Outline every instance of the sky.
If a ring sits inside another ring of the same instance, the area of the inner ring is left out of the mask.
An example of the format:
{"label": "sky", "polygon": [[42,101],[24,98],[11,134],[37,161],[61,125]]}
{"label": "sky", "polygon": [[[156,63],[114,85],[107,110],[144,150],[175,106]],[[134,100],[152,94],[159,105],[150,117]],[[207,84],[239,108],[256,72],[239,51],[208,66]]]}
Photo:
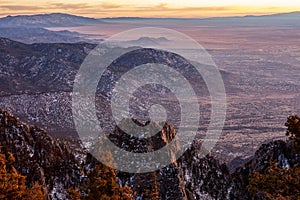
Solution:
{"label": "sky", "polygon": [[300,0],[125,0],[83,0],[72,0],[68,1],[58,0],[17,0],[13,1],[9,0],[0,0],[0,16],[27,14],[47,13],[60,12],[98,18],[107,17],[180,17],[184,18],[201,17],[232,16],[255,15],[300,11]]}

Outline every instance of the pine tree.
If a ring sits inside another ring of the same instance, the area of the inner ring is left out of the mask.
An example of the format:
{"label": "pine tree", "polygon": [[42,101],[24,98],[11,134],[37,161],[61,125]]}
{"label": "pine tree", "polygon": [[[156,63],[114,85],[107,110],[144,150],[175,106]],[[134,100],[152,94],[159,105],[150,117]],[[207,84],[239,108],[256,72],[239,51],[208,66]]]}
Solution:
{"label": "pine tree", "polygon": [[[106,165],[100,163],[95,166],[95,168],[89,173],[88,178],[88,195],[83,197],[84,200],[132,200],[133,198],[133,193],[131,189],[127,186],[120,186],[117,181],[117,174],[115,170],[106,166]],[[114,166],[112,154],[109,152],[105,155],[108,160],[106,161],[108,162],[112,162],[110,166]]]}
{"label": "pine tree", "polygon": [[300,117],[296,115],[294,116],[292,116],[288,117],[287,122],[286,121],[285,125],[287,128],[286,136],[288,136],[290,140],[292,140],[297,148],[298,149],[300,149]]}
{"label": "pine tree", "polygon": [[152,172],[151,174],[152,184],[149,186],[148,187],[145,191],[143,196],[145,199],[154,200],[158,200],[160,199],[159,190],[159,186],[157,181],[157,177],[155,172]]}
{"label": "pine tree", "polygon": [[41,186],[37,183],[34,183],[32,188],[28,188],[25,184],[26,180],[26,176],[23,176],[19,174],[15,168],[14,169],[13,163],[15,160],[14,156],[10,153],[6,154],[8,155],[0,154],[0,199],[13,200],[18,200],[22,199],[27,200],[41,200],[45,199],[45,195],[43,194]]}
{"label": "pine tree", "polygon": [[24,196],[26,187],[25,184],[26,177],[21,175],[16,172],[15,168],[11,165],[14,161],[14,157],[10,154],[9,154],[6,159],[6,155],[0,154],[0,189],[1,193],[0,195],[0,199],[9,199],[13,200],[16,199],[20,199]]}
{"label": "pine tree", "polygon": [[77,189],[70,188],[69,190],[68,188],[67,194],[67,198],[70,200],[81,200],[83,197],[79,190]]}
{"label": "pine tree", "polygon": [[270,200],[276,199],[277,200],[283,199],[288,200],[300,200],[300,168],[297,164],[293,168],[285,169],[277,166],[275,162],[271,162],[270,166],[265,173],[259,173],[255,172],[249,179],[248,191],[255,196],[256,195],[261,196],[265,199]]}
{"label": "pine tree", "polygon": [[28,200],[39,200],[46,199],[46,198],[42,191],[42,187],[38,182],[34,182],[31,188],[27,188],[27,190],[26,191],[23,199]]}

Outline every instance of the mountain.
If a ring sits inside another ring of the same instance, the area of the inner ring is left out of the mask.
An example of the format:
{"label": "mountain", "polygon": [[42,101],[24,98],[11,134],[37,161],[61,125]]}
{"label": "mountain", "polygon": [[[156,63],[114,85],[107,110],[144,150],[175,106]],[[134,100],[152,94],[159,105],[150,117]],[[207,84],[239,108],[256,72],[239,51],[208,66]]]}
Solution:
{"label": "mountain", "polygon": [[300,27],[300,23],[298,19],[300,18],[300,12],[294,12],[290,13],[284,13],[268,15],[256,16],[246,16],[240,19],[240,20],[237,18],[230,18],[232,19],[238,21],[236,22],[240,21],[240,23],[242,23],[246,26],[256,26],[254,25],[261,26],[275,26],[294,27]]}
{"label": "mountain", "polygon": [[23,175],[27,176],[27,185],[30,185],[32,182],[37,181],[43,186],[43,191],[52,199],[65,199],[66,189],[75,185],[79,185],[83,183],[84,172],[80,162],[76,157],[76,156],[70,148],[64,144],[55,140],[42,129],[36,126],[30,126],[20,121],[16,118],[5,111],[0,110],[0,144],[2,153],[12,152],[15,158],[15,162],[14,164],[17,171]]}
{"label": "mountain", "polygon": [[80,26],[91,25],[101,23],[106,23],[99,20],[92,18],[85,17],[67,14],[61,13],[53,13],[49,14],[44,14],[28,15],[8,16],[0,19],[0,27],[63,27]]}
{"label": "mountain", "polygon": [[7,17],[0,18],[0,27],[37,27],[41,28],[50,27],[68,27],[77,26],[94,25],[122,21],[126,22],[127,21],[147,21],[147,24],[152,21],[156,23],[163,24],[174,23],[178,24],[179,22],[186,23],[186,25],[190,24],[195,26],[200,25],[206,25],[211,26],[213,25],[221,27],[226,26],[234,26],[232,27],[241,26],[289,26],[293,27],[294,26],[298,27],[300,26],[299,22],[300,12],[292,12],[290,13],[283,13],[267,15],[262,15],[258,16],[250,15],[239,17],[223,17],[201,18],[192,18],[188,19],[176,18],[138,18],[140,17],[108,18],[98,19],[79,16],[61,13],[42,14],[30,15],[7,16]]}
{"label": "mountain", "polygon": [[[255,28],[262,27],[284,27],[299,28],[300,26],[299,18],[300,16],[300,12],[294,12],[290,13],[283,13],[267,15],[260,15],[256,16],[252,15],[231,17],[215,17],[209,18],[195,19],[191,19],[190,22],[194,22],[196,26],[197,25],[217,26],[218,27],[257,27]],[[188,22],[189,24],[189,20],[187,20]]]}
{"label": "mountain", "polygon": [[276,18],[280,19],[278,18],[285,19],[299,19],[300,15],[300,12],[298,11],[294,12],[286,13],[282,13],[267,15],[256,16],[250,15],[244,17],[247,18],[252,17],[265,18]]}
{"label": "mountain", "polygon": [[131,46],[154,46],[163,45],[169,42],[173,42],[172,41],[167,39],[168,38],[162,37],[157,38],[149,37],[140,37],[140,38],[136,40],[132,40],[124,42],[126,45]]}
{"label": "mountain", "polygon": [[221,27],[224,26],[230,26],[237,27],[235,26],[246,27],[250,27],[248,26],[257,27],[272,26],[279,27],[277,26],[288,27],[300,27],[299,16],[300,18],[300,12],[294,12],[290,13],[283,13],[267,15],[258,15],[260,16],[249,15],[241,17],[225,17],[209,18],[201,20],[201,21],[206,22],[210,22]]}
{"label": "mountain", "polygon": [[252,199],[251,196],[246,189],[249,183],[249,176],[255,172],[262,173],[266,172],[267,168],[270,167],[270,161],[274,161],[278,167],[285,168],[283,169],[288,169],[295,166],[300,164],[300,159],[299,152],[295,151],[295,149],[290,141],[284,142],[286,141],[279,140],[275,141],[272,141],[268,143],[262,144],[258,150],[256,151],[254,156],[250,160],[245,163],[241,164],[232,174],[232,190],[236,191],[232,194],[235,199],[238,199],[243,196],[247,198],[243,199]]}
{"label": "mountain", "polygon": [[[189,149],[176,161],[161,169],[156,170],[155,172],[143,173],[134,173],[118,172],[118,178],[120,179],[121,185],[125,184],[131,187],[135,193],[135,199],[147,199],[147,191],[154,187],[154,185],[158,188],[160,199],[225,199],[228,195],[228,190],[231,181],[229,172],[225,164],[220,164],[216,159],[209,155],[201,159],[200,153],[201,145],[195,142],[190,149]],[[172,125],[165,123],[162,129],[154,136],[148,139],[140,139],[131,137],[124,132],[117,126],[115,128],[113,132],[108,135],[109,139],[120,148],[129,152],[136,152],[141,153],[156,150],[170,143],[176,136],[176,131]],[[91,148],[93,156],[98,156],[96,152],[102,152],[100,143]],[[169,152],[172,154],[176,154],[176,152],[180,147],[179,143]],[[123,120],[123,123],[127,123],[133,119]],[[141,164],[137,162],[135,168],[141,166]],[[136,120],[132,120],[136,123],[145,126]],[[122,160],[122,157],[118,157],[114,160]]]}
{"label": "mountain", "polygon": [[66,27],[83,26],[101,24],[106,24],[106,22],[93,18],[84,17],[73,15],[61,13],[52,13],[50,14],[24,15],[13,16],[9,16],[0,18],[0,37],[8,38],[25,43],[59,43],[57,42],[72,43],[80,42],[84,41],[92,43],[97,43],[101,40],[88,39],[89,35],[72,32],[64,30],[60,31],[53,31],[46,28],[53,27]]}
{"label": "mountain", "polygon": [[[72,113],[71,94],[76,73],[87,54],[97,45],[85,43],[64,44],[66,43],[42,44],[25,44],[0,37],[0,79],[3,84],[0,85],[0,108],[7,110],[18,117],[25,122],[38,125],[47,130],[50,134],[59,135],[75,135],[74,124],[72,117]],[[139,49],[122,56],[110,66],[110,71],[115,73],[115,77],[109,77],[113,73],[106,73],[98,86],[98,93],[108,93],[116,79],[124,72],[130,69],[134,66],[141,65],[150,62],[158,62],[176,67],[182,73],[190,80],[195,83],[194,85],[195,89],[200,96],[204,96],[208,93],[202,78],[193,70],[188,70],[191,66],[185,59],[175,54],[151,49]],[[106,104],[106,99],[99,96],[99,115],[107,116],[106,108],[101,109],[102,106],[111,104]],[[168,92],[155,91],[158,99],[165,95],[169,95]],[[225,81],[231,78],[231,74],[224,71],[221,71]],[[145,91],[139,97],[147,97],[149,92]],[[140,109],[143,101],[139,101]]]}
{"label": "mountain", "polygon": [[[252,159],[238,167],[233,173],[229,173],[229,170],[225,164],[220,164],[216,159],[209,155],[201,158],[199,152],[201,144],[195,141],[189,149],[176,161],[163,168],[151,173],[135,174],[121,172],[117,172],[118,182],[122,186],[127,185],[134,191],[134,199],[148,199],[150,192],[156,192],[160,199],[219,199],[221,200],[258,199],[248,192],[249,177],[255,172],[264,173],[266,169],[270,166],[270,160],[274,160],[278,166],[286,169],[300,164],[300,156],[292,146],[290,142],[276,141],[264,144],[257,151]],[[12,152],[16,160],[14,166],[20,174],[27,176],[27,185],[37,180],[43,187],[43,191],[47,194],[49,199],[67,199],[66,194],[67,188],[81,188],[81,192],[85,194],[89,192],[87,186],[90,176],[86,176],[98,165],[98,161],[89,154],[86,154],[86,150],[82,148],[80,142],[75,145],[66,138],[56,139],[48,135],[46,131],[36,126],[29,126],[7,112],[0,109],[0,139],[1,153],[5,153]],[[166,124],[158,135],[157,142],[162,141],[167,145],[176,135],[176,132],[172,125]],[[126,146],[130,140],[122,135],[124,135],[117,126],[112,134],[111,141],[122,147]],[[140,143],[142,145],[146,145],[147,149],[156,149],[158,144],[154,142],[146,144]]]}
{"label": "mountain", "polygon": [[35,44],[29,45],[0,37],[0,77],[1,83],[6,83],[0,86],[1,108],[5,108],[9,111],[15,114],[23,120],[29,123],[39,125],[51,132],[56,132],[58,129],[61,135],[70,134],[73,126],[73,122],[71,112],[71,93],[75,76],[78,69],[83,60],[89,51],[95,47],[95,45],[86,43],[66,44]]}
{"label": "mountain", "polygon": [[1,84],[1,89],[0,96],[4,96],[18,94],[32,94],[49,92],[70,91],[72,90],[72,84],[71,80],[74,80],[76,71],[89,51],[96,46],[94,45],[86,43],[68,44],[35,44],[29,45],[4,38],[0,38],[0,64],[1,68],[0,73],[0,78],[2,82],[8,84]]}
{"label": "mountain", "polygon": [[[16,160],[14,165],[18,172],[27,177],[27,184],[37,181],[42,184],[44,190],[50,199],[66,199],[66,189],[74,187],[84,187],[86,182],[86,174],[94,168],[98,161],[88,155],[86,160],[80,160],[78,154],[66,143],[60,140],[55,140],[42,129],[36,126],[30,126],[20,121],[16,118],[5,111],[0,110],[0,143],[2,153],[12,152]],[[180,160],[160,170],[156,171],[153,178],[152,173],[140,174],[132,174],[121,172],[117,173],[121,184],[129,185],[136,192],[135,197],[137,199],[141,198],[145,193],[149,185],[155,183],[159,189],[159,194],[161,199],[192,199],[206,197],[210,197],[221,199],[225,199],[230,181],[230,179],[226,165],[219,165],[215,159],[209,156],[204,158],[197,158],[198,146],[194,146],[188,150]],[[167,143],[172,140],[172,135],[177,134],[170,125],[166,125],[160,136],[170,139],[164,140]],[[117,142],[123,142],[121,136]],[[86,153],[83,148],[81,154]],[[77,146],[79,152],[81,148]],[[151,148],[151,145],[147,147]]]}
{"label": "mountain", "polygon": [[[254,196],[248,192],[249,179],[253,174],[254,172],[264,174],[271,164],[271,160],[275,162],[277,166],[286,170],[296,166],[299,166],[300,162],[299,150],[297,151],[292,144],[292,142],[288,141],[277,140],[262,144],[251,159],[243,163],[231,173],[229,171],[225,164],[220,165],[219,162],[209,155],[204,158],[199,159],[197,157],[200,146],[194,143],[191,148],[187,150],[185,154],[176,162],[177,170],[185,175],[183,179],[183,184],[181,184],[181,190],[186,192],[181,194],[187,194],[187,199],[225,199],[229,200],[237,199],[235,200],[243,199],[247,200],[256,199],[267,199],[262,196]],[[295,187],[299,187],[299,182],[291,183],[295,185]],[[294,194],[296,199],[299,199],[299,194]]]}
{"label": "mountain", "polygon": [[[98,25],[112,23],[118,23],[126,25],[128,23],[136,23],[140,26],[145,26],[146,23],[149,26],[155,26],[159,25],[168,27],[170,25],[180,26],[180,24],[194,27],[195,26],[237,27],[268,27],[272,26],[281,27],[290,27],[295,28],[300,26],[299,20],[300,14],[299,12],[295,12],[291,13],[285,13],[269,15],[255,16],[251,15],[242,17],[217,17],[211,18],[191,19],[169,18],[108,18],[98,19],[79,16],[61,13],[9,16],[0,18],[0,36],[25,43],[56,43],[61,42],[74,43],[83,41],[93,43],[98,43],[102,39],[89,39],[94,37],[89,37],[92,35],[81,34],[76,32],[64,31],[53,31],[46,28],[51,27],[64,27],[68,30],[68,27]],[[135,41],[135,44],[148,45],[157,44],[163,42],[170,42],[161,38],[147,38],[143,37]],[[96,38],[100,38],[98,34]]]}
{"label": "mountain", "polygon": [[300,18],[300,12],[292,12],[290,13],[283,13],[267,15],[258,15],[256,16],[252,15],[242,16],[220,17],[198,18],[137,18],[125,18],[127,17],[121,18],[104,18],[105,21],[115,23],[133,23],[141,25],[147,24],[148,26],[159,25],[167,27],[171,26],[178,26],[183,25],[181,26],[196,27],[200,26],[207,27],[216,27],[220,28],[224,27],[228,28],[229,27],[257,27],[255,28],[264,27],[281,27],[300,28],[299,16]]}
{"label": "mountain", "polygon": [[91,43],[96,43],[100,40],[90,40],[85,38],[87,35],[80,34],[76,32],[71,32],[66,30],[62,31],[51,31],[44,28],[36,27],[1,27],[0,25],[0,37],[6,38],[10,38],[12,40],[21,42],[29,44],[36,43],[72,43],[83,42],[85,41]]}

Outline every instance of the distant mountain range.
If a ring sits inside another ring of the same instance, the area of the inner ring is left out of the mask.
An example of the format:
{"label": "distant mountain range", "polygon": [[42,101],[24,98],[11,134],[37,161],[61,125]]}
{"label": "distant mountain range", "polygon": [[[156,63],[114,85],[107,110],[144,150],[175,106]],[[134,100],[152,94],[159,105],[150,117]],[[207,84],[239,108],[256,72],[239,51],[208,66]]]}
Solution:
{"label": "distant mountain range", "polygon": [[154,18],[136,17],[114,17],[100,18],[98,19],[105,20],[137,20],[162,19],[160,20],[169,19],[178,20],[182,19],[189,20],[217,20],[221,19],[225,20],[234,19],[246,19],[253,18],[268,19],[266,18],[273,19],[277,18],[284,19],[299,19],[300,15],[300,11],[296,11],[298,12],[282,13],[273,14],[265,15],[253,15],[237,16],[221,17],[217,17],[199,18],[182,18],[178,17],[168,18]]}
{"label": "distant mountain range", "polygon": [[100,24],[107,23],[98,19],[59,13],[54,13],[50,14],[24,15],[12,16],[8,16],[0,19],[0,37],[5,37],[14,40],[26,43],[63,43],[74,43],[82,41],[88,41],[94,43],[98,42],[95,40],[90,40],[86,39],[86,35],[75,32],[65,31],[54,31],[46,29],[49,27],[67,27],[82,26]]}
{"label": "distant mountain range", "polygon": [[239,17],[222,17],[210,18],[202,19],[202,21],[207,21],[207,20],[218,25],[223,25],[217,23],[222,22],[224,26],[229,25],[234,27],[237,26],[273,26],[296,27],[300,27],[300,20],[299,22],[300,16],[300,12],[292,12],[290,13],[283,13],[267,15],[260,15],[258,16],[250,15]]}
{"label": "distant mountain range", "polygon": [[166,26],[170,25],[187,26],[191,27],[196,26],[205,26],[228,27],[266,27],[272,26],[295,27],[300,27],[300,12],[293,12],[289,13],[282,13],[276,14],[255,16],[253,15],[242,16],[222,17],[198,18],[152,18],[130,17],[104,18],[103,20],[107,22],[120,22],[124,23],[129,22],[136,22],[134,23],[143,22],[148,22],[145,24],[158,24]]}
{"label": "distant mountain range", "polygon": [[[300,10],[299,12],[283,13],[267,15],[262,15],[256,16],[252,15],[227,17],[198,18],[153,18],[133,17],[99,18],[92,18],[62,13],[41,14],[31,15],[27,15],[7,16],[3,18],[0,18],[0,27],[65,27],[80,26],[100,24],[107,23],[111,20],[153,20],[151,19],[160,20],[189,20],[212,21],[216,21],[216,22],[220,20],[229,22],[238,20],[242,20],[245,22],[251,22],[251,20],[258,20],[257,23],[262,22],[271,22],[267,20],[283,20],[284,21],[289,20],[293,22],[299,21],[300,17]],[[277,24],[275,23],[282,24],[278,21],[275,21],[272,23]]]}
{"label": "distant mountain range", "polygon": [[251,17],[262,18],[269,17],[274,18],[272,17],[289,18],[299,18],[300,14],[300,11],[296,11],[296,12],[285,13],[281,13],[265,15],[252,15],[238,16],[220,17],[199,18],[173,18],[157,18],[139,17],[115,17],[99,18],[97,19],[106,20],[116,19],[119,20],[137,20],[154,19],[203,19],[201,20],[210,19],[224,19],[241,18],[247,18]]}
{"label": "distant mountain range", "polygon": [[[185,26],[192,27],[196,26],[233,27],[268,27],[272,26],[279,27],[300,27],[300,12],[294,12],[292,13],[285,13],[269,15],[257,16],[229,17],[199,18],[148,18],[130,17],[104,18],[100,19],[78,16],[69,14],[59,13],[28,15],[9,16],[0,18],[0,37],[3,37],[25,43],[53,43],[55,42],[74,43],[82,41],[93,43],[98,43],[100,40],[91,40],[87,35],[69,31],[57,31],[50,30],[47,28],[60,27],[65,27],[66,30],[70,27],[83,26],[91,26],[96,25],[117,23],[126,27],[128,23],[133,23],[139,26],[161,26],[165,27],[174,26],[184,27]],[[148,44],[150,41],[137,41],[143,44]]]}
{"label": "distant mountain range", "polygon": [[54,27],[63,27],[80,26],[96,24],[101,23],[105,23],[102,21],[97,19],[67,14],[61,13],[50,13],[52,14],[47,14],[27,15],[9,16],[2,18],[0,18],[0,27]]}
{"label": "distant mountain range", "polygon": [[38,27],[0,27],[0,37],[9,38],[13,40],[18,41],[29,44],[36,43],[76,43],[80,41],[85,42],[95,43],[97,41],[85,39],[87,35],[86,35],[66,30],[58,31],[54,31],[48,30],[44,28]]}
{"label": "distant mountain range", "polygon": [[295,18],[299,19],[300,13],[300,11],[296,11],[296,12],[285,13],[281,13],[268,15],[264,15],[258,16],[250,15],[244,16],[247,17],[267,17],[271,18],[269,17],[274,18]]}

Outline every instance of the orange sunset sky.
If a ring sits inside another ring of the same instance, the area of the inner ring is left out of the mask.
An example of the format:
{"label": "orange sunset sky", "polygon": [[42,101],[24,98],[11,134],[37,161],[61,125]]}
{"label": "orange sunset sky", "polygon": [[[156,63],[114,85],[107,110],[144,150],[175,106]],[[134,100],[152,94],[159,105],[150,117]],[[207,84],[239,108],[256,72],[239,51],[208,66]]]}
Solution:
{"label": "orange sunset sky", "polygon": [[60,12],[98,18],[105,17],[137,16],[140,17],[203,17],[224,16],[253,15],[257,15],[287,12],[300,11],[300,0],[149,0],[151,1],[143,0],[114,0],[110,1],[106,0],[75,0],[71,1],[55,0],[38,0],[19,0],[15,1],[5,0],[0,0],[0,16],[12,15],[46,13]]}

